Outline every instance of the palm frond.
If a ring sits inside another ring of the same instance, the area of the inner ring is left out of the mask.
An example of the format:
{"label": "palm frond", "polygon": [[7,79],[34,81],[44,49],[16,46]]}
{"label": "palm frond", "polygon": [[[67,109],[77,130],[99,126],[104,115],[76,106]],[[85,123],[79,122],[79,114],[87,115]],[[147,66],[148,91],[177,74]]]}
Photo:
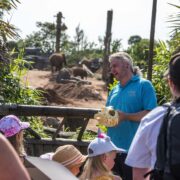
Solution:
{"label": "palm frond", "polygon": [[[179,32],[180,32],[180,12],[175,13],[175,14],[169,16],[167,22],[171,24],[172,25],[168,26],[171,30],[170,34],[173,36],[175,34]],[[180,6],[175,4],[169,3],[168,2],[169,5],[174,7],[178,9],[178,11],[180,10]]]}
{"label": "palm frond", "polygon": [[7,39],[7,37],[10,38],[18,39],[20,37],[18,33],[17,32],[17,28],[7,22],[5,22],[1,20],[0,21],[0,39],[4,41],[5,43],[4,38]]}
{"label": "palm frond", "polygon": [[180,8],[180,6],[179,5],[171,4],[173,3],[168,3],[168,4],[177,8]]}

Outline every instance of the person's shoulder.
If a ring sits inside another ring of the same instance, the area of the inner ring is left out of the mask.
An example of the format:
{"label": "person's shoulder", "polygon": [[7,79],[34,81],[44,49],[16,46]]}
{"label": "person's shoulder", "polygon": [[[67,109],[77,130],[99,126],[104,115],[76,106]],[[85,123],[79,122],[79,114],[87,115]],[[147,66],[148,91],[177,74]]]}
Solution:
{"label": "person's shoulder", "polygon": [[139,81],[141,84],[146,84],[144,85],[149,84],[151,85],[152,84],[151,81],[146,79],[142,77],[141,78],[140,76]]}
{"label": "person's shoulder", "polygon": [[115,180],[122,180],[119,176],[115,175],[113,175],[114,179]]}
{"label": "person's shoulder", "polygon": [[145,116],[143,118],[141,121],[142,126],[144,124],[148,125],[146,124],[150,123],[152,123],[150,124],[158,122],[159,124],[158,120],[163,118],[166,111],[167,111],[167,107],[163,106],[159,106],[157,107],[152,110]]}
{"label": "person's shoulder", "polygon": [[147,117],[156,116],[158,115],[166,112],[168,107],[166,106],[161,105],[163,106],[158,106],[151,111],[146,115]]}
{"label": "person's shoulder", "polygon": [[148,80],[141,77],[140,78],[138,82],[139,86],[143,91],[148,92],[155,92],[155,90],[151,81]]}

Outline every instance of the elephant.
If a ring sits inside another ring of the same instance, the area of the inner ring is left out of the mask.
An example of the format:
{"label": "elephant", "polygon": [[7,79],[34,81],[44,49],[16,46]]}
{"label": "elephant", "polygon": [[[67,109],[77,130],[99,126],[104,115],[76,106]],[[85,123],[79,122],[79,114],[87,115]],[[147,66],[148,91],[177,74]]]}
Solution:
{"label": "elephant", "polygon": [[87,75],[88,75],[86,70],[80,67],[73,67],[72,69],[72,73],[74,77],[79,76],[82,78],[80,79],[84,79],[84,76],[87,80]]}
{"label": "elephant", "polygon": [[71,73],[72,73],[70,69],[64,68],[60,70],[58,76],[57,74],[56,81],[58,83],[62,81],[60,80],[69,80],[71,77]]}
{"label": "elephant", "polygon": [[82,67],[83,63],[85,65],[91,70],[91,61],[85,58],[83,59],[79,62],[79,66],[80,64]]}
{"label": "elephant", "polygon": [[95,72],[99,69],[102,63],[101,62],[102,60],[98,58],[90,59],[89,60],[84,58],[85,59],[83,59],[79,62],[79,66],[80,64],[82,67],[83,64],[87,66],[89,70],[90,69],[93,73]]}
{"label": "elephant", "polygon": [[52,73],[55,71],[60,71],[62,68],[64,63],[65,67],[67,65],[66,60],[65,54],[63,53],[53,53],[49,58],[50,63],[51,65],[51,69]]}

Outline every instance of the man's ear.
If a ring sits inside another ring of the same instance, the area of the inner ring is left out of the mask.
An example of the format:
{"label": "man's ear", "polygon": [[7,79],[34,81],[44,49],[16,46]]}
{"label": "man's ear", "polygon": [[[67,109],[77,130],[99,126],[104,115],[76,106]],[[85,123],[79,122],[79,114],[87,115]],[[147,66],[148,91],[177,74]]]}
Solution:
{"label": "man's ear", "polygon": [[124,67],[128,69],[129,67],[129,63],[125,61],[122,63],[124,63]]}
{"label": "man's ear", "polygon": [[170,88],[174,90],[175,89],[175,85],[174,84],[170,78],[168,78],[168,83],[170,87]]}

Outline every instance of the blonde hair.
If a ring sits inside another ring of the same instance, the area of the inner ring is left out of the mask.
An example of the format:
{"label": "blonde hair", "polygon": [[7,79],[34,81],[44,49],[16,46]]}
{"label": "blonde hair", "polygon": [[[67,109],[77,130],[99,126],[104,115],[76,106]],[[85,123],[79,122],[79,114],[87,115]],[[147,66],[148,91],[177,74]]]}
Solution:
{"label": "blonde hair", "polygon": [[90,180],[96,177],[96,172],[100,175],[104,175],[109,176],[113,175],[112,173],[106,166],[102,161],[102,156],[106,154],[108,155],[108,154],[112,152],[112,151],[101,155],[100,155],[92,157],[90,157],[88,158],[86,163],[84,167],[82,175],[80,176],[80,180]]}
{"label": "blonde hair", "polygon": [[137,66],[133,66],[133,60],[132,58],[128,53],[124,52],[119,52],[115,53],[111,55],[110,54],[109,61],[110,62],[112,62],[114,59],[118,59],[116,60],[127,62],[129,64],[132,71],[134,75],[137,75],[142,76],[142,74],[140,68]]}
{"label": "blonde hair", "polygon": [[11,144],[14,148],[17,153],[20,157],[24,157],[26,154],[24,147],[24,144],[22,140],[19,140],[19,137],[17,140],[16,136],[18,136],[21,131],[20,132],[14,135],[15,136],[7,137],[7,138]]}

